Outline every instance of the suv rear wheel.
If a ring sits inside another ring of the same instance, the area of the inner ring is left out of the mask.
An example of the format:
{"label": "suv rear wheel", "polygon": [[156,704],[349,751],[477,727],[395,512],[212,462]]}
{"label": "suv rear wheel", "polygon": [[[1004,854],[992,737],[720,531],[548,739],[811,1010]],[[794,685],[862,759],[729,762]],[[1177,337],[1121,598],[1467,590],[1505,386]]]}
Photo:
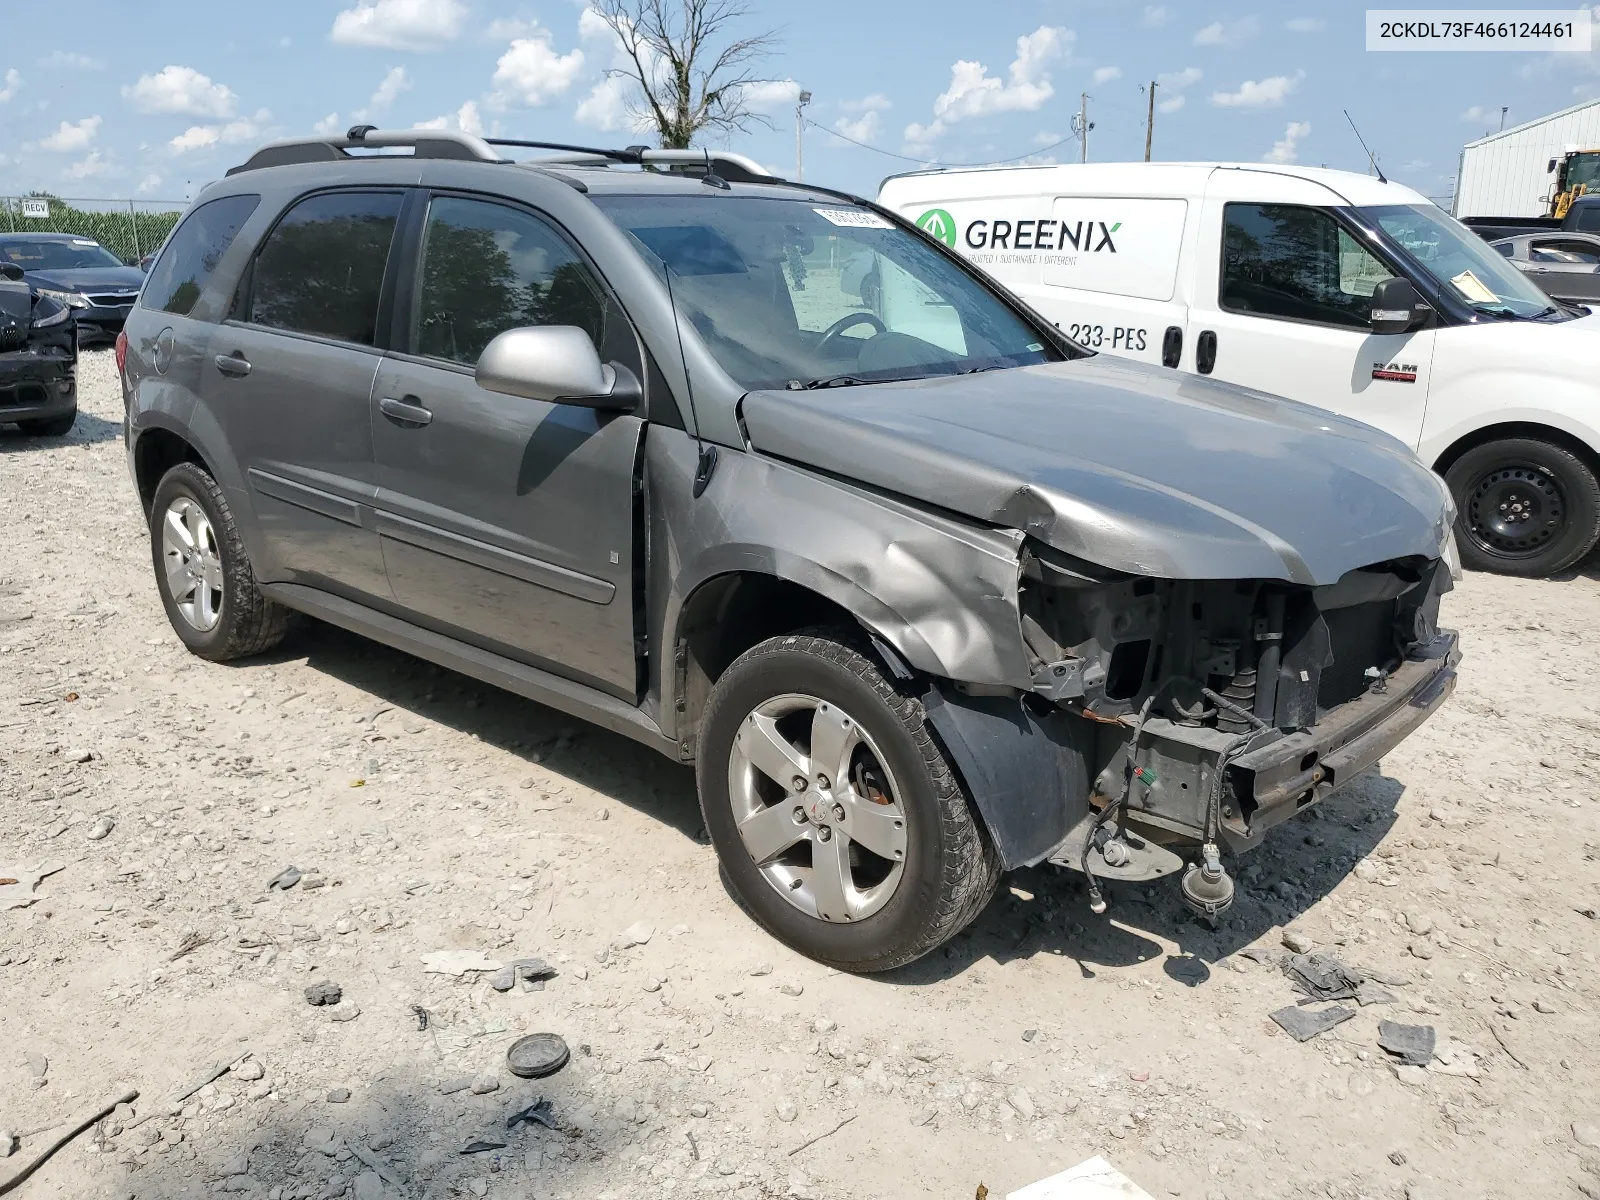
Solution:
{"label": "suv rear wheel", "polygon": [[222,489],[204,469],[186,461],[168,470],[157,486],[151,509],[150,528],[153,563],[164,606],[174,629],[193,654],[214,661],[226,661],[267,650],[283,639],[287,626],[288,610],[262,596]]}
{"label": "suv rear wheel", "polygon": [[1585,556],[1600,537],[1600,485],[1589,466],[1565,448],[1534,438],[1512,438],[1471,448],[1453,463],[1444,475],[1458,506],[1458,543],[1464,567],[1521,576],[1542,577],[1567,569]]}
{"label": "suv rear wheel", "polygon": [[747,911],[772,934],[804,955],[843,970],[869,972],[901,967],[940,945],[972,920],[992,896],[999,878],[999,861],[949,763],[926,727],[920,702],[897,693],[846,630],[812,630],[770,639],[743,654],[720,677],[710,698],[699,757],[699,792],[704,819],[731,888]]}

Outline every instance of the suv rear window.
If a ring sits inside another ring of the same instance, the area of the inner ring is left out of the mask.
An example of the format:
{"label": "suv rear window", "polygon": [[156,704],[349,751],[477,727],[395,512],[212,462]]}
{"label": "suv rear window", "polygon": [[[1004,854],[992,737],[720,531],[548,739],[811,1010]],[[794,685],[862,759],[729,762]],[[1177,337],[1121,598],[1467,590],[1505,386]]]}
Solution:
{"label": "suv rear window", "polygon": [[343,192],[314,195],[292,206],[265,241],[256,259],[246,320],[251,323],[364,345],[374,343],[380,291],[402,201],[400,192]]}
{"label": "suv rear window", "polygon": [[142,290],[142,305],[147,308],[179,315],[189,315],[208,280],[240,229],[259,204],[260,195],[244,194],[223,197],[198,205],[182,222],[151,269]]}

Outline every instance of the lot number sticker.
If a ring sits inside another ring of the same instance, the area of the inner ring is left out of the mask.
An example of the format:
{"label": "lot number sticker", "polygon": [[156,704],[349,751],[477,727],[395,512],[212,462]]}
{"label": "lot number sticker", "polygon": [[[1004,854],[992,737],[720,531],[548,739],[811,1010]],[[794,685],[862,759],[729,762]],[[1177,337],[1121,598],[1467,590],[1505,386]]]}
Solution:
{"label": "lot number sticker", "polygon": [[894,228],[893,223],[875,213],[869,211],[853,209],[813,208],[814,212],[835,226],[844,227],[883,229]]}

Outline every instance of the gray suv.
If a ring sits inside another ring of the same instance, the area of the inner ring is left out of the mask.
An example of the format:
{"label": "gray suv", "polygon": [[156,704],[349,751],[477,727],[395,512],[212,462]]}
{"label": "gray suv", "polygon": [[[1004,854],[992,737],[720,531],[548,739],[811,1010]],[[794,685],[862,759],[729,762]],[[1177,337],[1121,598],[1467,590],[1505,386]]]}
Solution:
{"label": "gray suv", "polygon": [[[634,738],[697,770],[700,804],[729,886],[756,921],[800,952],[849,971],[879,971],[911,961],[953,936],[988,902],[1003,870],[1049,861],[1084,873],[1090,905],[1104,908],[1104,882],[1173,876],[1186,902],[1212,920],[1232,899],[1231,857],[1365,769],[1425,719],[1453,689],[1456,636],[1436,626],[1440,596],[1451,587],[1451,504],[1443,485],[1396,440],[1335,415],[1197,377],[1091,354],[922,232],[863,199],[775,178],[736,154],[578,148],[357,128],[344,137],[273,143],[204,191],[163,248],[127,326],[123,372],[129,464],[149,520],[155,576],[175,632],[196,655],[218,661],[265,651],[283,637],[291,610],[320,618]],[[514,163],[518,146],[557,153]]]}

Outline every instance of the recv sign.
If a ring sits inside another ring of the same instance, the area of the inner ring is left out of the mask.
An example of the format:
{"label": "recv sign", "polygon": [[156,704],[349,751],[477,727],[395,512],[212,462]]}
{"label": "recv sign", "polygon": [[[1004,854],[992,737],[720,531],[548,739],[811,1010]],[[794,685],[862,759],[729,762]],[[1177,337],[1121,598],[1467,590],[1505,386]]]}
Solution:
{"label": "recv sign", "polygon": [[21,215],[27,219],[49,219],[50,213],[48,200],[40,198],[26,198],[21,201]]}

